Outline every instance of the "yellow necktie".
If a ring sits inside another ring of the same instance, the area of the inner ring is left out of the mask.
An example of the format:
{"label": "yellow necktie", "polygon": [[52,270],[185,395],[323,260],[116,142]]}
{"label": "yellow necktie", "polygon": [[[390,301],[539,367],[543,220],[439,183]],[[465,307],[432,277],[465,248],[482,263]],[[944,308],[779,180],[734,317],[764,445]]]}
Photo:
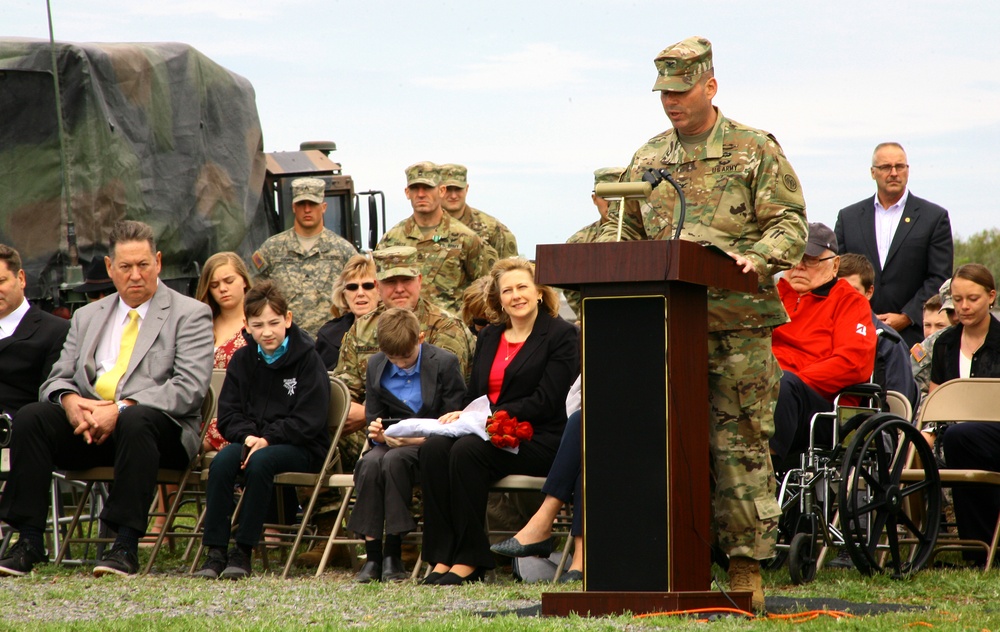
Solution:
{"label": "yellow necktie", "polygon": [[128,312],[129,321],[123,329],[118,356],[115,365],[96,380],[94,387],[99,396],[108,401],[115,401],[118,383],[127,370],[129,362],[137,337],[139,328],[138,324],[139,318],[137,311],[133,309]]}

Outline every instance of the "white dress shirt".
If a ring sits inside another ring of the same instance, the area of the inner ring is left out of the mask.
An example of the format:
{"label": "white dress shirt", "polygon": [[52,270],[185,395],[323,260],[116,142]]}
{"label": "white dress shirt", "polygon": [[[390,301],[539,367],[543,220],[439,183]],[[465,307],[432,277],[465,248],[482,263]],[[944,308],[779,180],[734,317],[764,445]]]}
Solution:
{"label": "white dress shirt", "polygon": [[901,218],[908,196],[908,190],[904,190],[903,194],[898,201],[885,210],[882,206],[876,194],[875,199],[875,230],[880,267],[884,268],[888,253]]}
{"label": "white dress shirt", "polygon": [[128,312],[134,308],[139,314],[139,321],[138,325],[140,330],[149,308],[150,300],[135,308],[130,307],[119,297],[110,320],[110,325],[103,331],[95,353],[96,371],[97,377],[114,367],[118,357],[124,328],[128,321]]}
{"label": "white dress shirt", "polygon": [[6,316],[0,319],[0,339],[4,339],[12,335],[18,326],[22,319],[29,309],[29,302],[25,298],[18,307]]}

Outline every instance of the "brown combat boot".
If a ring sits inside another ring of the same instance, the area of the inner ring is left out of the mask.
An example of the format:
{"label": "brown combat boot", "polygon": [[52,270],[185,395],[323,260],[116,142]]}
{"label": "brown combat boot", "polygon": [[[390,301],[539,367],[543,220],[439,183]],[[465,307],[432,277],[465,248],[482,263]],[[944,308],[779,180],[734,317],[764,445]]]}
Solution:
{"label": "brown combat boot", "polygon": [[730,591],[737,592],[752,592],[752,606],[755,612],[765,611],[765,602],[759,561],[745,557],[731,557],[729,567]]}
{"label": "brown combat boot", "polygon": [[[317,529],[316,535],[323,539],[314,542],[308,551],[296,557],[295,564],[300,567],[313,568],[318,567],[323,555],[326,544],[326,539],[332,531],[336,518],[336,512],[330,512],[314,516],[314,522]],[[353,569],[356,557],[353,545],[335,544],[331,549],[331,553],[328,563],[328,567]]]}

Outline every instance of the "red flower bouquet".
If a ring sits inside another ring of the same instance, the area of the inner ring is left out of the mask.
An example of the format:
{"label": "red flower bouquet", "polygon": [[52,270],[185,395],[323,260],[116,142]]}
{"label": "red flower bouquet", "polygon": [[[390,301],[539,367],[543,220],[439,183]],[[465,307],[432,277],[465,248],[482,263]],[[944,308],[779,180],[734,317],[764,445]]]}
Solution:
{"label": "red flower bouquet", "polygon": [[499,448],[517,449],[522,441],[530,441],[533,436],[533,428],[529,422],[521,422],[515,417],[511,417],[506,411],[500,410],[486,419],[486,430],[493,445]]}

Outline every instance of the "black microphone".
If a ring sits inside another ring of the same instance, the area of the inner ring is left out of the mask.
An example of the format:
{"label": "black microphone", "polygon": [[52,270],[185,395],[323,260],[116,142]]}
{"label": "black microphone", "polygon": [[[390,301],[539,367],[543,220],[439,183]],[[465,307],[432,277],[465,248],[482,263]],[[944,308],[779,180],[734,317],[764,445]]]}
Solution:
{"label": "black microphone", "polygon": [[666,169],[655,170],[649,167],[643,175],[642,180],[650,185],[654,189],[665,180],[671,184],[678,194],[680,201],[680,214],[679,219],[676,224],[675,232],[672,238],[674,240],[678,240],[682,230],[686,215],[686,200],[681,188]]}

